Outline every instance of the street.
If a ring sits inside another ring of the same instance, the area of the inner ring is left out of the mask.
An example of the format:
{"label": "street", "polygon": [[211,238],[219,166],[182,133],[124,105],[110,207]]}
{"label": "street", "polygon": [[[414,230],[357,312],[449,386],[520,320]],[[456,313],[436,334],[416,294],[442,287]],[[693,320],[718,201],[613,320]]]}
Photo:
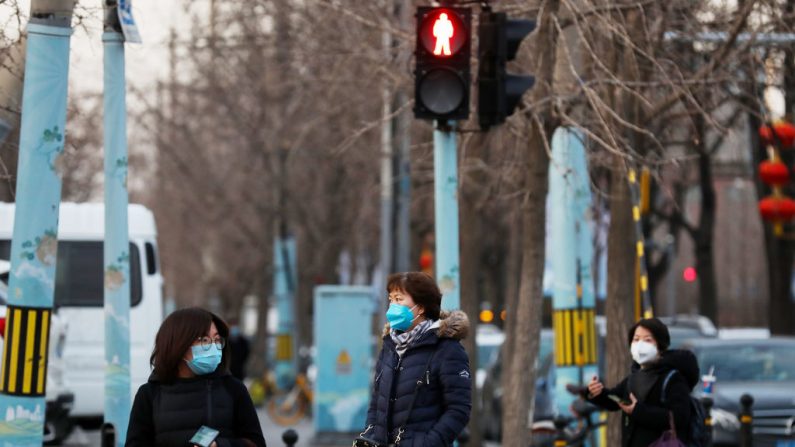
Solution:
{"label": "street", "polygon": [[[267,444],[271,447],[279,447],[283,446],[282,435],[288,428],[280,426],[272,422],[268,416],[264,406],[258,407],[258,414]],[[77,426],[71,435],[62,445],[64,447],[81,447],[90,446],[95,447],[100,445],[100,438],[98,430],[92,430],[86,431]],[[291,428],[295,430],[299,437],[298,441],[295,447],[304,447],[317,446],[318,444],[313,442],[314,433],[311,419],[304,419],[297,425]],[[332,445],[325,445],[325,447],[348,447],[351,442],[346,442]],[[495,443],[485,442],[483,447],[496,447],[501,444]]]}
{"label": "street", "polygon": [[[279,447],[283,445],[282,436],[283,432],[289,428],[279,426],[270,420],[264,406],[258,407],[258,414],[266,441],[269,446],[275,446]],[[71,435],[62,445],[65,447],[79,447],[90,446],[94,447],[100,445],[100,439],[99,430],[84,430],[77,426]],[[299,424],[292,428],[298,433],[299,437],[296,447],[308,447],[315,444],[311,442],[313,435],[311,419],[304,419]],[[350,445],[346,442],[345,446]]]}

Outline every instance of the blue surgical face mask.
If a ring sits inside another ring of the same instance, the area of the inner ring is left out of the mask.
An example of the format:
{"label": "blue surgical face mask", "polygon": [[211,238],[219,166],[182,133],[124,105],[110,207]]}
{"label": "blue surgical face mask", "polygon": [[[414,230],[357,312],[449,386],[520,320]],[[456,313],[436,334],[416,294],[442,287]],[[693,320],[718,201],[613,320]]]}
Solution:
{"label": "blue surgical face mask", "polygon": [[403,331],[407,330],[411,325],[413,321],[416,317],[413,316],[412,311],[417,305],[411,308],[395,303],[391,303],[386,313],[386,317],[392,329]]}
{"label": "blue surgical face mask", "polygon": [[222,358],[222,351],[217,347],[215,343],[211,343],[209,349],[205,350],[201,345],[192,346],[193,359],[189,361],[185,360],[188,366],[195,375],[204,375],[209,374],[215,371],[220,363]]}

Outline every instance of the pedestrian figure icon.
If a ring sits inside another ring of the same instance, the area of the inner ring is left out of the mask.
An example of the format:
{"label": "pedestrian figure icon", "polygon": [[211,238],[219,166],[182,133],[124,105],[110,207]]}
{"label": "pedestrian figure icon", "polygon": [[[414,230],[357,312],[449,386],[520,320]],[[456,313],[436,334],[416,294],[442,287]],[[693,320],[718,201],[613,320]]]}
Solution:
{"label": "pedestrian figure icon", "polygon": [[449,19],[447,13],[441,13],[439,17],[435,22],[432,32],[434,37],[436,38],[436,45],[433,53],[436,55],[443,55],[447,56],[451,55],[450,41],[454,33],[453,23]]}

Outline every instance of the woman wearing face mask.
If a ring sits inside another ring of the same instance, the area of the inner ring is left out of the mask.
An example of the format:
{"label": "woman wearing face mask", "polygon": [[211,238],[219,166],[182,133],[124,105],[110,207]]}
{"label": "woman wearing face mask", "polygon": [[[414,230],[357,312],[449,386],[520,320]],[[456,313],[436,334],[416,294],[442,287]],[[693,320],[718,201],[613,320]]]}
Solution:
{"label": "woman wearing face mask", "polygon": [[[388,323],[384,331],[383,346],[376,364],[374,386],[368,411],[366,428],[359,439],[369,441],[371,445],[384,445],[436,447],[450,447],[468,423],[471,407],[471,377],[467,355],[460,341],[467,336],[469,321],[462,311],[445,312],[440,309],[442,296],[434,279],[425,273],[411,272],[391,275],[388,279],[387,289],[389,305],[386,315]],[[369,445],[363,442],[357,445]]]}
{"label": "woman wearing face mask", "polygon": [[[677,429],[677,437],[687,442],[688,423],[691,413],[689,394],[699,379],[699,369],[697,361],[693,353],[685,350],[669,350],[670,336],[667,328],[658,318],[642,319],[632,327],[627,335],[633,362],[630,374],[615,387],[611,389],[606,388],[596,375],[588,385],[588,400],[601,407],[611,411],[622,411],[622,447],[647,447],[661,436],[670,427],[669,414],[673,416],[674,424]],[[665,399],[663,403],[663,387],[666,377],[670,377],[665,385]],[[672,370],[677,371],[669,376]]]}
{"label": "woman wearing face mask", "polygon": [[156,336],[155,346],[150,359],[153,370],[148,382],[139,388],[132,407],[125,446],[129,447],[186,446],[199,428],[205,426],[220,431],[212,447],[266,447],[257,414],[245,386],[229,373],[230,349],[226,342],[229,332],[227,324],[217,315],[200,308],[189,308],[175,311],[164,320]]}

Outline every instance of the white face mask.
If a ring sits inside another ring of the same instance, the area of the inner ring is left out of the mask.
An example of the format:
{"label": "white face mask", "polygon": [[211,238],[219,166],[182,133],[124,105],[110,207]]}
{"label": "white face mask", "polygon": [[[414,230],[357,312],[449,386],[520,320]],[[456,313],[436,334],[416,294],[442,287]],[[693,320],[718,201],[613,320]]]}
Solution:
{"label": "white face mask", "polygon": [[656,346],[648,342],[642,341],[638,341],[631,344],[631,354],[634,361],[641,365],[646,364],[656,359],[658,355],[658,351]]}

